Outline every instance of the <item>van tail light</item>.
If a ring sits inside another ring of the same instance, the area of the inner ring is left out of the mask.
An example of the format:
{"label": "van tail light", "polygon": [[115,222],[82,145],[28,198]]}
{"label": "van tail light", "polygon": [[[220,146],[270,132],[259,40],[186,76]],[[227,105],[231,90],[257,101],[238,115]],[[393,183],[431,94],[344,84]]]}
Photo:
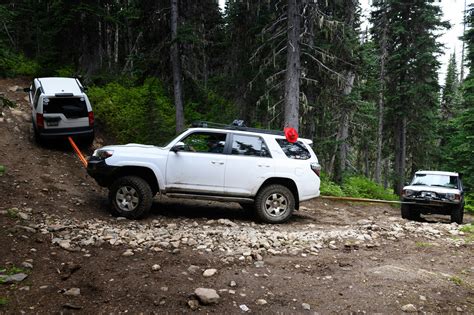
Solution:
{"label": "van tail light", "polygon": [[320,175],[321,167],[319,163],[312,163],[310,164],[311,168],[315,174],[319,177],[320,177]]}
{"label": "van tail light", "polygon": [[91,128],[94,124],[94,114],[91,110],[91,112],[88,112],[89,126],[91,126]]}
{"label": "van tail light", "polygon": [[43,114],[37,113],[36,116],[36,120],[37,128],[44,128],[44,119]]}

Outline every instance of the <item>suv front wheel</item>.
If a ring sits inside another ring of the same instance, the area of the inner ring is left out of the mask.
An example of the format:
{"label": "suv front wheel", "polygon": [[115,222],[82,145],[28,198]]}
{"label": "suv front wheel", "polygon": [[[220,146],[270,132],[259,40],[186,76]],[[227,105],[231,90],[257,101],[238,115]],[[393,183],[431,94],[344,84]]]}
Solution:
{"label": "suv front wheel", "polygon": [[153,198],[152,192],[149,184],[142,178],[134,176],[124,176],[126,177],[121,177],[114,181],[110,187],[109,192],[109,199],[112,209],[112,214],[125,217],[131,219],[137,219],[146,215],[150,209],[152,204]]}
{"label": "suv front wheel", "polygon": [[285,186],[274,184],[263,188],[258,194],[255,201],[256,213],[259,219],[267,223],[285,223],[291,216],[295,207],[295,199],[293,193]]}
{"label": "suv front wheel", "polygon": [[454,207],[451,211],[451,222],[455,222],[462,225],[463,221],[464,207],[461,205]]}

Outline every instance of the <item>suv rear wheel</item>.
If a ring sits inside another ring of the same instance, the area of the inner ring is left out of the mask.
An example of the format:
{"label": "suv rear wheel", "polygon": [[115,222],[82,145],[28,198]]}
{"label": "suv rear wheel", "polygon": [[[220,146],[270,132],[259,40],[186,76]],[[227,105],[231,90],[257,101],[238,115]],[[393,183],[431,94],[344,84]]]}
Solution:
{"label": "suv rear wheel", "polygon": [[255,201],[256,213],[259,219],[267,223],[282,223],[288,221],[294,211],[295,205],[295,199],[293,193],[285,186],[274,184],[263,188],[258,194]]}
{"label": "suv rear wheel", "polygon": [[114,181],[110,187],[109,192],[109,200],[112,207],[111,211],[113,215],[122,216],[131,219],[137,219],[146,215],[150,209],[152,204],[153,198],[152,192],[149,184],[142,178],[134,176],[125,176]]}

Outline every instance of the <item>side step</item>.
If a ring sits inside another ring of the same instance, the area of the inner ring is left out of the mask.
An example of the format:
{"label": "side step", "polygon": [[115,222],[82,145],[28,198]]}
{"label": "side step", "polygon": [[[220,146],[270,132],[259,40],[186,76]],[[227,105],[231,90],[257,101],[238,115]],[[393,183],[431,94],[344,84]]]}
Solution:
{"label": "side step", "polygon": [[206,200],[214,201],[227,202],[228,202],[251,203],[255,201],[252,198],[238,197],[216,196],[212,195],[186,194],[182,193],[169,193],[165,196],[172,198],[183,198],[187,199]]}

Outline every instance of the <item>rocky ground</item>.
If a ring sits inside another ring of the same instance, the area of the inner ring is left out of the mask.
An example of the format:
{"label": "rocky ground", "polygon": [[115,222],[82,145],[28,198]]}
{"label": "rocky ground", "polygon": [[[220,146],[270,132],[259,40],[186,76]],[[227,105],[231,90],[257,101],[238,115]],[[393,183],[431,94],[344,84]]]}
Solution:
{"label": "rocky ground", "polygon": [[[107,212],[107,191],[97,186],[84,170],[66,143],[56,143],[47,147],[39,147],[32,138],[30,113],[22,91],[14,86],[27,86],[28,82],[19,80],[0,80],[0,93],[18,105],[14,109],[0,108],[0,164],[7,166],[0,181],[0,313],[193,313],[365,313],[433,312],[438,313],[474,313],[474,235],[464,226],[449,223],[445,216],[425,216],[422,222],[412,222],[401,219],[398,208],[384,205],[352,204],[314,200],[306,203],[288,224],[280,225],[257,224],[236,204],[227,204],[173,200],[157,197],[148,218],[138,221],[112,217]],[[99,146],[106,141],[100,136],[94,145]],[[465,215],[466,223],[473,222],[473,216]],[[83,150],[90,154],[91,148]]]}

